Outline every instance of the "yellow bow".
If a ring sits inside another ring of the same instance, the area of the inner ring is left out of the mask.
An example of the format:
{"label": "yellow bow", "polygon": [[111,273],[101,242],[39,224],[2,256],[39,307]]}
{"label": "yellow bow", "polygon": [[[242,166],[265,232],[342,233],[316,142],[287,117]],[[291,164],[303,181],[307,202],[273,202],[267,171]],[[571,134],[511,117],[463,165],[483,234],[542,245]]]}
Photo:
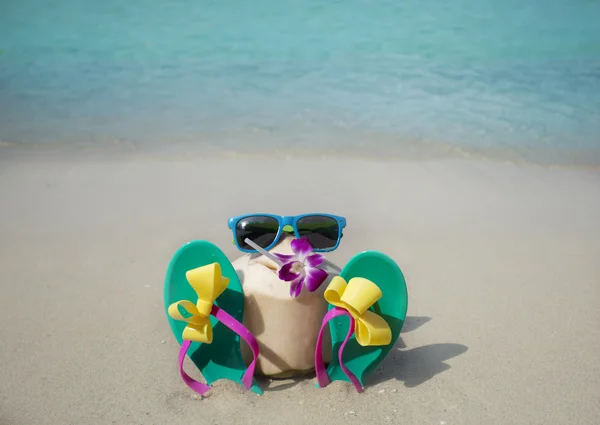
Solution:
{"label": "yellow bow", "polygon": [[[213,263],[186,272],[186,278],[198,296],[198,300],[196,304],[187,300],[178,301],[170,305],[168,309],[168,313],[173,319],[187,322],[188,324],[184,329],[182,336],[184,340],[211,344],[213,338],[212,327],[210,320],[210,316],[214,300],[225,290],[229,282],[229,278],[222,277],[220,263]],[[180,306],[192,315],[186,318],[181,314],[178,308]]]}
{"label": "yellow bow", "polygon": [[373,312],[368,310],[375,302],[381,298],[382,292],[376,284],[369,280],[364,278],[359,277],[351,278],[348,284],[343,277],[336,276],[331,281],[324,294],[326,301],[335,306],[347,310],[355,320],[355,334],[357,342],[362,346],[380,346],[389,344],[392,338],[390,326],[382,317]]}

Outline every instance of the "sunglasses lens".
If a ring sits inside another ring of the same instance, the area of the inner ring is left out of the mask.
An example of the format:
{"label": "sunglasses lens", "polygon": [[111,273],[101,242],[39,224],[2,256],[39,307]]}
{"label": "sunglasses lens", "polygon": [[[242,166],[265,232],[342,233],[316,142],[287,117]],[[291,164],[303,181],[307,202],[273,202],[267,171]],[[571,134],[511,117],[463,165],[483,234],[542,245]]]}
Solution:
{"label": "sunglasses lens", "polygon": [[266,248],[275,241],[278,231],[279,225],[278,221],[274,218],[266,216],[254,216],[244,218],[238,221],[236,225],[235,232],[238,245],[243,249],[254,250],[254,248],[247,244],[244,240],[247,238],[251,240],[262,248]]}
{"label": "sunglasses lens", "polygon": [[300,237],[306,237],[311,244],[316,249],[328,249],[336,246],[339,234],[339,226],[337,220],[331,217],[325,216],[309,216],[298,219],[297,226]]}

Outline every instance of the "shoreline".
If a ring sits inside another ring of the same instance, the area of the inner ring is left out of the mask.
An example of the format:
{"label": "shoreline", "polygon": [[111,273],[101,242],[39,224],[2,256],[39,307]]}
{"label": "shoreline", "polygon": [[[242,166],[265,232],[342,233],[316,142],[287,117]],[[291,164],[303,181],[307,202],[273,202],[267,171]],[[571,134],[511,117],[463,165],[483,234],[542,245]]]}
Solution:
{"label": "shoreline", "polygon": [[[496,154],[488,151],[472,150],[457,147],[445,146],[446,150],[434,152],[419,148],[403,153],[396,152],[384,155],[376,153],[349,151],[307,151],[303,149],[273,149],[263,150],[257,149],[252,152],[240,150],[227,150],[208,148],[204,150],[191,144],[177,144],[160,147],[138,149],[131,141],[117,141],[109,143],[51,145],[45,144],[18,144],[0,141],[0,161],[13,160],[27,160],[36,159],[43,160],[66,159],[114,159],[172,161],[181,161],[215,159],[230,159],[235,160],[254,159],[319,161],[342,160],[359,160],[369,162],[379,162],[418,163],[443,161],[472,161],[493,164],[499,164],[550,169],[563,169],[600,171],[600,151],[569,153],[564,155],[578,158],[578,160],[564,161],[553,161],[546,158],[535,160],[527,159],[517,153],[505,151]],[[585,157],[589,161],[581,161]]]}

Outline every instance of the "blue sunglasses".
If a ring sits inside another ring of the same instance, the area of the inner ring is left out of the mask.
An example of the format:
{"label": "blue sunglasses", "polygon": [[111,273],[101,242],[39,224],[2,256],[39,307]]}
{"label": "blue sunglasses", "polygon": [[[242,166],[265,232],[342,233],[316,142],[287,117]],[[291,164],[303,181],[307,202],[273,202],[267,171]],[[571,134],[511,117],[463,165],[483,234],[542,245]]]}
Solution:
{"label": "blue sunglasses", "polygon": [[318,213],[305,214],[294,216],[281,216],[270,214],[257,213],[233,217],[228,220],[228,227],[232,230],[235,244],[240,251],[250,253],[258,252],[254,248],[246,243],[244,239],[248,238],[262,248],[268,250],[275,246],[284,232],[293,234],[298,238],[306,237],[313,247],[315,252],[326,252],[335,250],[339,245],[342,235],[342,231],[346,224],[346,219],[340,216]]}

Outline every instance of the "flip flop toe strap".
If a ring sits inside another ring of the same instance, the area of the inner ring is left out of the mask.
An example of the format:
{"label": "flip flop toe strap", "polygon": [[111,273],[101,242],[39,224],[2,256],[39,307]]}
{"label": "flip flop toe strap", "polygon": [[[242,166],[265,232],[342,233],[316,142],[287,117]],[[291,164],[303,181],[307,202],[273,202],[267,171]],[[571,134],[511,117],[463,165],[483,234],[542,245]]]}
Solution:
{"label": "flip flop toe strap", "polygon": [[322,324],[317,340],[315,354],[315,370],[319,387],[325,387],[331,382],[326,370],[322,357],[322,336],[325,329],[330,320],[343,315],[347,316],[350,320],[349,330],[345,339],[341,345],[338,354],[339,365],[354,386],[357,392],[362,392],[362,385],[358,379],[345,365],[343,361],[343,352],[347,343],[355,332],[355,320],[348,311],[338,307],[332,309],[324,316]]}
{"label": "flip flop toe strap", "polygon": [[183,369],[183,364],[188,350],[191,344],[191,340],[183,340],[180,350],[179,355],[179,368],[182,379],[186,384],[189,388],[203,396],[208,391],[211,387],[203,383],[195,380],[186,373]]}
{"label": "flip flop toe strap", "polygon": [[[245,388],[249,390],[252,387],[254,374],[259,351],[258,342],[251,332],[241,323],[228,313],[217,306],[213,305],[211,311],[212,315],[238,335],[249,345],[253,355],[253,360],[245,371],[241,380]],[[211,387],[190,377],[183,369],[183,363],[192,341],[188,340],[184,340],[181,346],[179,356],[179,368],[182,379],[189,388],[203,396]]]}
{"label": "flip flop toe strap", "polygon": [[226,326],[232,330],[242,338],[249,346],[253,355],[253,360],[248,366],[242,378],[242,383],[248,391],[252,386],[256,364],[259,353],[259,346],[257,341],[253,334],[241,323],[228,313],[217,306],[213,305],[211,314]]}

